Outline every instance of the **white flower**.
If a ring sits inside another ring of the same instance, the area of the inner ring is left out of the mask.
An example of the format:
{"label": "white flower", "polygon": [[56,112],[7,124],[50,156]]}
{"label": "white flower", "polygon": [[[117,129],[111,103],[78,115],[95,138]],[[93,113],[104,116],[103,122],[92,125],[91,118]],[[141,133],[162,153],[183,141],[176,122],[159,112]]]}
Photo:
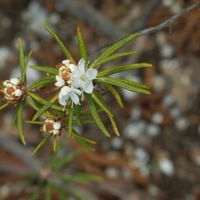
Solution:
{"label": "white flower", "polygon": [[92,80],[96,78],[97,72],[97,70],[93,68],[85,69],[85,60],[82,58],[79,62],[76,70],[74,70],[71,74],[72,86],[75,88],[81,88],[81,90],[86,92],[87,93],[92,93],[93,89],[93,84]]}
{"label": "white flower", "polygon": [[23,83],[21,79],[17,78],[12,78],[9,80],[7,80],[3,82],[4,88],[0,89],[0,92],[2,92],[4,96],[4,100],[7,100],[7,102],[14,103],[14,104],[20,101],[25,98],[26,94],[26,90],[27,90],[25,83]]}
{"label": "white flower", "polygon": [[56,81],[55,86],[60,87],[65,86],[63,85],[67,85],[70,86],[71,84],[71,80],[70,75],[73,71],[77,69],[76,65],[75,65],[68,59],[62,61],[62,64],[60,64],[56,66],[59,70],[57,75],[56,76]]}
{"label": "white flower", "polygon": [[76,105],[79,104],[79,99],[78,95],[81,95],[82,92],[79,90],[72,87],[65,86],[61,88],[59,95],[59,103],[64,106],[66,106],[67,103],[69,99],[70,98]]}
{"label": "white flower", "polygon": [[62,131],[62,127],[63,128],[65,127],[60,119],[52,118],[47,118],[43,120],[44,122],[44,124],[40,127],[40,131],[45,132],[46,132],[46,136],[54,135],[56,136],[60,136]]}

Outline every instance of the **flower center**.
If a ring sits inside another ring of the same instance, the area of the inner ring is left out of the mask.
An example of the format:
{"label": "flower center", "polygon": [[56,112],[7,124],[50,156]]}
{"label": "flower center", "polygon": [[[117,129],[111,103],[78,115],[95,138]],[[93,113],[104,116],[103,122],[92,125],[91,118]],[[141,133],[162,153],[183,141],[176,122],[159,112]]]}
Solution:
{"label": "flower center", "polygon": [[81,78],[82,81],[86,81],[87,79],[86,75],[82,75]]}

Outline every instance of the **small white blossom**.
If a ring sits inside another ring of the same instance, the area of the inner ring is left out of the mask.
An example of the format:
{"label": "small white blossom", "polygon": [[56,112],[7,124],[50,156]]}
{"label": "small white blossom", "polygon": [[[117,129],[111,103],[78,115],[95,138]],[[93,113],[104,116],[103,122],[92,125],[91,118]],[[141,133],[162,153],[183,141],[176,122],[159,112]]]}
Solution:
{"label": "small white blossom", "polygon": [[64,106],[66,106],[67,103],[70,98],[76,105],[79,104],[79,99],[78,95],[81,95],[81,91],[72,87],[65,86],[61,88],[59,95],[59,103]]}
{"label": "small white blossom", "polygon": [[40,127],[40,131],[45,132],[46,132],[46,136],[54,135],[56,136],[60,136],[62,131],[62,127],[63,128],[65,127],[61,120],[60,119],[52,118],[47,118],[43,120],[44,122],[44,124]]}
{"label": "small white blossom", "polygon": [[76,70],[75,70],[71,73],[72,87],[77,88],[81,88],[81,90],[87,93],[92,93],[94,87],[93,84],[93,79],[95,79],[97,74],[97,70],[93,68],[85,69],[85,60],[82,58],[79,62]]}
{"label": "small white blossom", "polygon": [[64,86],[65,85],[70,86],[72,81],[71,82],[71,78],[70,76],[73,71],[77,69],[77,66],[70,61],[71,60],[65,59],[67,60],[63,60],[62,63],[56,66],[59,70],[57,75],[56,76],[56,81],[55,86],[60,87]]}
{"label": "small white blossom", "polygon": [[26,94],[26,89],[27,89],[25,85],[26,84],[22,82],[21,79],[17,78],[12,78],[9,80],[7,80],[3,82],[4,88],[0,89],[0,93],[1,91],[4,95],[3,100],[8,100],[6,101],[14,104],[18,102],[24,98],[25,98]]}

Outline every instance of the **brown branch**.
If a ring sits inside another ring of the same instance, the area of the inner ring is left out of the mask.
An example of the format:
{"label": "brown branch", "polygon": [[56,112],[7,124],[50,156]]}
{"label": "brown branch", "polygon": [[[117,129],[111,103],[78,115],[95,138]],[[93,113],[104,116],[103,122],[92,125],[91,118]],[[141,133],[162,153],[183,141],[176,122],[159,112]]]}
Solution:
{"label": "brown branch", "polygon": [[200,2],[199,2],[197,3],[196,3],[185,9],[184,9],[179,13],[173,16],[167,20],[160,24],[156,26],[145,29],[139,32],[140,34],[140,36],[149,34],[154,33],[166,27],[171,27],[174,22],[180,17],[185,14],[186,14],[191,11],[199,7],[200,7]]}

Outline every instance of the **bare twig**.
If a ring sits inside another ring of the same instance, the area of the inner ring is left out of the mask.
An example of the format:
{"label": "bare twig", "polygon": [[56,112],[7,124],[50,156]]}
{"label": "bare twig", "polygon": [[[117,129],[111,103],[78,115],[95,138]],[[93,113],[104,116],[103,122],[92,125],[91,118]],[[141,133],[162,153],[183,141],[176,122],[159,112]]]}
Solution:
{"label": "bare twig", "polygon": [[199,7],[200,7],[200,2],[198,2],[187,8],[182,10],[181,12],[173,16],[167,20],[160,24],[156,26],[145,29],[139,32],[140,34],[140,36],[149,34],[154,33],[166,27],[171,27],[172,25],[175,21],[176,20],[183,15]]}

